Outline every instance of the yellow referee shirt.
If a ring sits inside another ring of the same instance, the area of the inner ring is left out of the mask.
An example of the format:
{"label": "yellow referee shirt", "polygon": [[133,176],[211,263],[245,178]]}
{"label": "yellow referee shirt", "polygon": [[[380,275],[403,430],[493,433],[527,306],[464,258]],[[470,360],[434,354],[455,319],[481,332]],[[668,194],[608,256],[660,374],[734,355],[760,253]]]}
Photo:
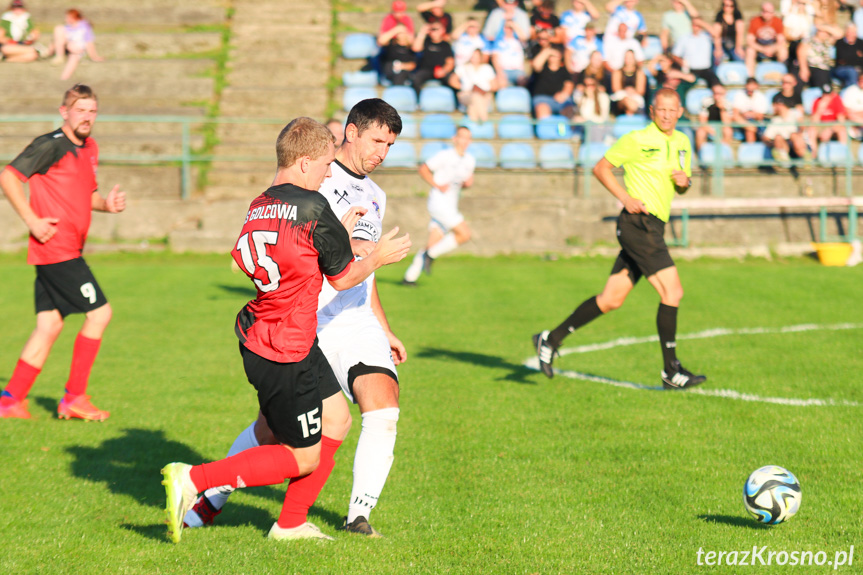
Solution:
{"label": "yellow referee shirt", "polygon": [[653,121],[649,126],[643,129],[630,132],[619,139],[605,154],[605,158],[615,167],[623,167],[625,171],[624,179],[627,193],[645,204],[649,212],[665,222],[669,219],[670,205],[675,193],[675,187],[672,175],[673,170],[684,170],[687,176],[691,178],[691,164],[692,152],[689,138],[676,129],[670,137],[660,131]]}

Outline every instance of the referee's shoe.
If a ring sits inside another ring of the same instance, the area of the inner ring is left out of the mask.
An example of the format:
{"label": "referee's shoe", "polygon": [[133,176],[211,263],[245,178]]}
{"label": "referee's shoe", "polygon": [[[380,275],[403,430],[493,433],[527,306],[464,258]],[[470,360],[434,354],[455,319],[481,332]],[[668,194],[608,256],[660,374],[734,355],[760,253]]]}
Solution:
{"label": "referee's shoe", "polygon": [[674,360],[668,370],[662,370],[661,375],[664,388],[674,390],[687,389],[701,384],[705,382],[707,378],[705,375],[695,375],[680,364],[679,360]]}

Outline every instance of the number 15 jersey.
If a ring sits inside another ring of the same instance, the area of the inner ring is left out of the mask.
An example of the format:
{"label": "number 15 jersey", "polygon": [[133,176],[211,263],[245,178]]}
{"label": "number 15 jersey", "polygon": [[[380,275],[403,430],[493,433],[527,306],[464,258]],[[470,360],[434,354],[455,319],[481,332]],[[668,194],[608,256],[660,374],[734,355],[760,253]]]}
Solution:
{"label": "number 15 jersey", "polygon": [[348,234],[328,203],[320,194],[289,184],[284,184],[270,188],[251,203],[239,238],[231,253],[238,266],[251,278],[257,289],[257,297],[244,306],[237,316],[235,330],[242,344],[253,353],[275,362],[294,363],[304,359],[314,343],[317,327],[316,310],[324,274],[330,279],[338,279],[348,272],[353,257]]}

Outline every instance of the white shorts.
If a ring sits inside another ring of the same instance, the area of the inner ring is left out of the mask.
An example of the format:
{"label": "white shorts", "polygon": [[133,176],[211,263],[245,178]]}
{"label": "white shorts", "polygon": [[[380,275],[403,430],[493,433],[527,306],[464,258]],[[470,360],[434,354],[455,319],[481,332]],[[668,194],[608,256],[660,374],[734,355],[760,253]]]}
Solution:
{"label": "white shorts", "polygon": [[430,193],[427,206],[431,220],[429,229],[440,228],[445,233],[449,231],[463,222],[465,218],[458,210],[458,194],[454,192],[444,194],[434,189]]}
{"label": "white shorts", "polygon": [[397,372],[392,356],[388,340],[380,324],[370,309],[368,313],[349,313],[338,316],[318,330],[317,334],[320,347],[330,364],[344,393],[351,402],[356,403],[353,393],[353,382],[350,378],[350,370],[361,363],[369,369],[360,368],[360,375],[367,373],[384,373],[388,370],[397,379]]}

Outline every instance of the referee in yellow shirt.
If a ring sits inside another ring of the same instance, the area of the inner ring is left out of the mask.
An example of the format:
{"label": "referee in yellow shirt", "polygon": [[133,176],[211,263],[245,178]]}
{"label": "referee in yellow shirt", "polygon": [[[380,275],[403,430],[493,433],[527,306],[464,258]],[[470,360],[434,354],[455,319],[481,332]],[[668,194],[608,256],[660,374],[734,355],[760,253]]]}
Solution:
{"label": "referee in yellow shirt", "polygon": [[[678,307],[683,295],[683,290],[677,270],[664,239],[664,227],[669,218],[671,200],[675,193],[685,193],[691,185],[691,166],[692,152],[689,138],[674,129],[683,112],[679,95],[671,89],[664,88],[657,91],[651,111],[653,121],[648,127],[624,135],[612,146],[594,168],[593,175],[624,205],[617,226],[617,237],[622,248],[602,292],[582,303],[566,320],[553,330],[547,330],[533,336],[541,370],[549,378],[553,377],[552,362],[558,348],[567,335],[605,313],[619,308],[640,278],[644,276],[661,296],[656,321],[664,362],[661,378],[666,389],[685,389],[704,383],[706,376],[693,374],[682,366],[676,355],[676,328]],[[625,170],[625,187],[621,186],[613,174],[613,168],[622,166]]]}

